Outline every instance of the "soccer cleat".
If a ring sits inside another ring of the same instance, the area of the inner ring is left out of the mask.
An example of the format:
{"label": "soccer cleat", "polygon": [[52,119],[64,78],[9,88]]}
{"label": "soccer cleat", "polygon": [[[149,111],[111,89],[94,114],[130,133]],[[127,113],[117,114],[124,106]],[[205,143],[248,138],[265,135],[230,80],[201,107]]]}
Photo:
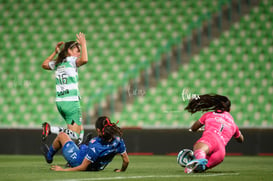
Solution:
{"label": "soccer cleat", "polygon": [[50,128],[50,124],[46,122],[45,121],[42,125],[43,132],[42,133],[42,141],[45,141],[49,134],[50,136],[51,133]]}
{"label": "soccer cleat", "polygon": [[49,163],[49,164],[53,162],[53,159],[52,158],[48,158],[48,155],[47,157],[49,150],[48,146],[44,143],[42,141],[41,145],[42,144],[40,148],[41,148],[42,154],[43,154],[45,158],[47,163]]}
{"label": "soccer cleat", "polygon": [[208,162],[208,160],[206,159],[195,159],[191,161],[186,165],[185,172],[186,173],[198,172],[196,173],[204,172],[206,169],[206,165]]}

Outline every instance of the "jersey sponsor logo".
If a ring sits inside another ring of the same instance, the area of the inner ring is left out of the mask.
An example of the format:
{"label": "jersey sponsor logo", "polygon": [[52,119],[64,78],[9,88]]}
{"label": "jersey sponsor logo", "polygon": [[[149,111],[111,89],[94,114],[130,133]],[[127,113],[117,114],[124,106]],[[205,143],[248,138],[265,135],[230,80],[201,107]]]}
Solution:
{"label": "jersey sponsor logo", "polygon": [[63,96],[61,95],[69,94],[69,90],[67,88],[66,90],[58,92],[57,93],[58,96]]}
{"label": "jersey sponsor logo", "polygon": [[61,65],[57,67],[57,69],[58,73],[64,73],[65,71],[65,65]]}
{"label": "jersey sponsor logo", "polygon": [[70,156],[72,159],[76,159],[77,157],[77,153],[75,152]]}
{"label": "jersey sponsor logo", "polygon": [[86,158],[93,163],[92,158],[91,156],[87,155],[86,154]]}

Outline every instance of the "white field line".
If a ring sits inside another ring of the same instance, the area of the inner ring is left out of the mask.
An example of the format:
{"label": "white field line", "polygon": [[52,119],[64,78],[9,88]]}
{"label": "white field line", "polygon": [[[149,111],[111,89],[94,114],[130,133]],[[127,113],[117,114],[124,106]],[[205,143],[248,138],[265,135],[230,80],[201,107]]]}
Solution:
{"label": "white field line", "polygon": [[135,176],[124,176],[110,177],[86,178],[67,179],[63,179],[51,180],[54,181],[94,181],[99,180],[97,181],[106,180],[117,180],[132,179],[136,179],[153,178],[174,178],[191,177],[209,177],[226,176],[232,176],[239,175],[239,173],[213,173],[211,174],[197,174],[179,175],[149,175],[139,176],[141,175]]}

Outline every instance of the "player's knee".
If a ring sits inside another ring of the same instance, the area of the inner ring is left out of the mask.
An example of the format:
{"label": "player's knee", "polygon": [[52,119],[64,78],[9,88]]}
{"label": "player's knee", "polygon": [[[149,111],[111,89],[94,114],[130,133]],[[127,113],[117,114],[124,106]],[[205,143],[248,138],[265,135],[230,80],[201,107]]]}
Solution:
{"label": "player's knee", "polygon": [[79,134],[80,134],[81,129],[82,131],[82,126],[75,123],[76,124],[71,125],[67,125],[68,129]]}
{"label": "player's knee", "polygon": [[64,132],[60,132],[58,136],[60,138],[68,137],[68,135]]}

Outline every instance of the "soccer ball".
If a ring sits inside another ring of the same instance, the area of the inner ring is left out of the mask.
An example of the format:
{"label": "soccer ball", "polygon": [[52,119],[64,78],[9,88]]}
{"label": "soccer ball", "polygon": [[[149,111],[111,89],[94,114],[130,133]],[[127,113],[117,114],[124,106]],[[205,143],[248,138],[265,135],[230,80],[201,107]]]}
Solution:
{"label": "soccer ball", "polygon": [[185,167],[187,164],[188,163],[192,160],[194,159],[194,154],[192,150],[188,149],[185,149],[181,150],[178,154],[177,158],[177,162],[180,166]]}

